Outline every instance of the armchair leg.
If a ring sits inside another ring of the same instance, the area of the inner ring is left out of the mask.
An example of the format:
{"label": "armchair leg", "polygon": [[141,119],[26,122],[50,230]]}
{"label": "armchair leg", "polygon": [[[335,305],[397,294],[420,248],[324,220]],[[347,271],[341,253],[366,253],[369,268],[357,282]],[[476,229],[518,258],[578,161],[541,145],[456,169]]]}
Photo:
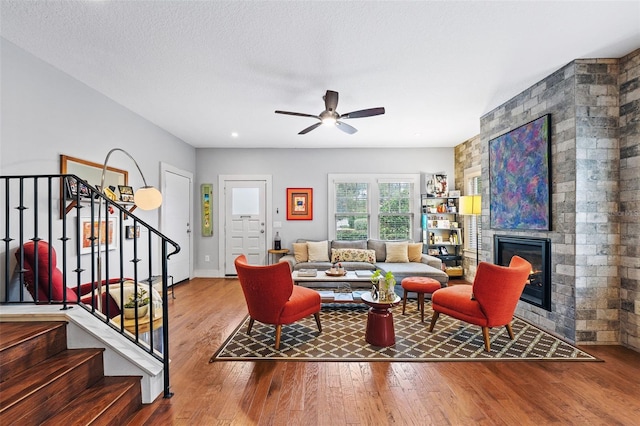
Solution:
{"label": "armchair leg", "polygon": [[439,312],[434,311],[433,314],[429,328],[429,332],[433,332],[432,331],[437,321],[439,316]]}
{"label": "armchair leg", "polygon": [[505,325],[505,326],[507,330],[511,340],[514,340],[514,334],[512,328],[511,323],[509,323]]}
{"label": "armchair leg", "polygon": [[322,332],[322,327],[321,325],[319,312],[318,312],[314,314],[314,316],[319,332]]}
{"label": "armchair leg", "polygon": [[278,350],[279,350],[280,343],[281,337],[282,326],[283,325],[280,324],[276,325],[275,340],[275,349]]}
{"label": "armchair leg", "polygon": [[482,327],[482,332],[485,345],[485,349],[488,353],[489,352],[491,351],[490,346],[490,340],[489,331],[489,327]]}
{"label": "armchair leg", "polygon": [[254,322],[254,319],[252,318],[250,318],[247,330],[247,335],[250,335]]}

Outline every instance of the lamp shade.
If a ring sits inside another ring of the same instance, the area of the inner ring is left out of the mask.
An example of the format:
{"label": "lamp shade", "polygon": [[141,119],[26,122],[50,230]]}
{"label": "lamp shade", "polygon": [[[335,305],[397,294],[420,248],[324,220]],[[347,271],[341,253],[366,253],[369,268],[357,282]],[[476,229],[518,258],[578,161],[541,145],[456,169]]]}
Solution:
{"label": "lamp shade", "polygon": [[465,215],[481,215],[481,195],[471,195],[469,196],[464,196],[460,197],[460,214]]}
{"label": "lamp shade", "polygon": [[152,210],[158,208],[162,203],[162,195],[159,190],[151,186],[146,186],[137,190],[134,195],[134,201],[137,207],[143,210]]}

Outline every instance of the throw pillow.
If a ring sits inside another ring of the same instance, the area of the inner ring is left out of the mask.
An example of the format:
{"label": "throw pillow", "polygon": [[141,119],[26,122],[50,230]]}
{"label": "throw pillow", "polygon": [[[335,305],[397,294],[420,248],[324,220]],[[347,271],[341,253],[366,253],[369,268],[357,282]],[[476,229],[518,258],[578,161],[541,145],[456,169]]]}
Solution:
{"label": "throw pillow", "polygon": [[421,262],[422,258],[422,252],[423,244],[421,243],[409,243],[408,246],[408,256],[409,262]]}
{"label": "throw pillow", "polygon": [[308,247],[306,242],[304,243],[293,243],[294,256],[297,263],[303,262],[307,262],[308,260]]}
{"label": "throw pillow", "polygon": [[376,262],[375,254],[375,250],[353,249],[332,249],[332,253],[331,260],[332,263],[341,262],[363,262],[372,263],[372,264]]}
{"label": "throw pillow", "polygon": [[386,242],[386,262],[393,263],[409,263],[408,252],[408,242]]}
{"label": "throw pillow", "polygon": [[316,242],[307,241],[308,255],[308,262],[329,262],[328,247],[328,241],[324,241]]}

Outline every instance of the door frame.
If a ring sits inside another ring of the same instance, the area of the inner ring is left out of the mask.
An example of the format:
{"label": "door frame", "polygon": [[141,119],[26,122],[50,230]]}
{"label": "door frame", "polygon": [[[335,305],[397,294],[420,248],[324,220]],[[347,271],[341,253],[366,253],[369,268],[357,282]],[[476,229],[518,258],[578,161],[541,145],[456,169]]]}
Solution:
{"label": "door frame", "polygon": [[265,181],[265,227],[266,231],[265,238],[266,238],[265,253],[266,261],[268,261],[268,252],[269,242],[272,238],[272,175],[219,175],[218,182],[218,227],[219,231],[218,246],[218,270],[222,277],[226,276],[225,272],[226,246],[226,231],[225,227],[226,219],[226,202],[225,191],[226,183],[232,181]]}
{"label": "door frame", "polygon": [[[189,219],[191,234],[190,232],[189,245],[189,279],[194,279],[194,235],[193,231],[194,227],[193,217],[194,207],[194,197],[193,193],[194,189],[194,182],[193,173],[178,168],[166,163],[162,162],[160,164],[160,187],[163,193],[164,193],[166,182],[165,174],[168,172],[182,176],[189,179],[189,195],[190,201],[189,206]],[[166,225],[165,220],[167,216],[164,209],[164,204],[167,200],[164,200],[160,208],[160,229],[163,233],[166,232]]]}

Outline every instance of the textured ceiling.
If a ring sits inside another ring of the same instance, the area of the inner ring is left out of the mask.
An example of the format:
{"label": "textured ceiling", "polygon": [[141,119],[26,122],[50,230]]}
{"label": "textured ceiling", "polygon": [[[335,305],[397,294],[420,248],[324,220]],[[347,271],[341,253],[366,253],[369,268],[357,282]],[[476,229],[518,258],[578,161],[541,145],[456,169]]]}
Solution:
{"label": "textured ceiling", "polygon": [[[360,2],[356,1],[12,1],[1,0],[1,36],[196,147],[451,147],[479,133],[479,117],[576,58],[618,58],[640,47],[640,2],[584,1],[489,1]],[[327,89],[340,92],[338,113],[380,106],[386,107],[386,115],[347,120],[360,131],[352,136],[323,126],[304,136],[296,133],[314,123],[314,119],[273,114],[276,109],[318,114],[324,109],[322,97]]]}

